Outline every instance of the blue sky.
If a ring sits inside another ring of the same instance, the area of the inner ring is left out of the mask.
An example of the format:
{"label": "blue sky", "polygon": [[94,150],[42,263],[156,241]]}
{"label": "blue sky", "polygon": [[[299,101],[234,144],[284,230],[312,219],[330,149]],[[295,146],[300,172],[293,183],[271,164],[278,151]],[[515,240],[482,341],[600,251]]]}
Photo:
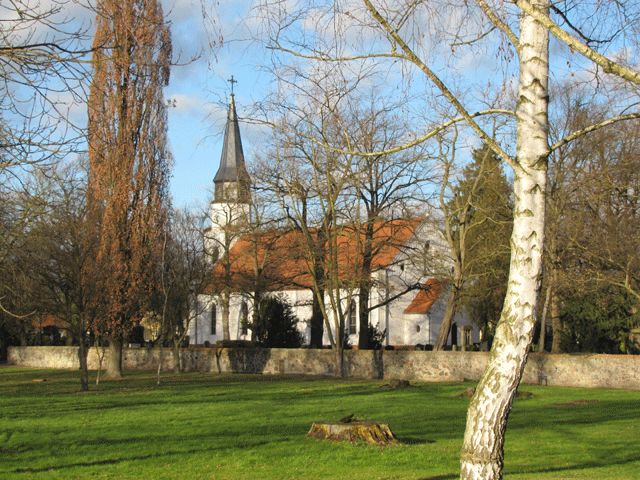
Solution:
{"label": "blue sky", "polygon": [[[218,3],[214,0],[162,0],[166,14],[171,22],[174,50],[178,55],[178,63],[185,61],[186,65],[173,67],[171,83],[164,93],[166,97],[174,101],[176,107],[169,110],[169,130],[170,146],[175,159],[171,188],[174,204],[179,207],[204,205],[211,194],[212,180],[218,166],[229,91],[228,79],[232,74],[239,81],[235,88],[239,117],[247,116],[254,103],[264,100],[272,87],[272,79],[264,68],[268,64],[271,53],[261,43],[249,40],[259,29],[259,22],[251,8],[256,2],[249,0],[224,0]],[[469,109],[483,109],[485,98],[502,80],[513,85],[516,77],[511,62],[495,61],[495,46],[486,50],[459,50],[454,54],[447,44],[428,44],[423,54],[431,61],[440,58],[433,66],[443,74],[453,65],[454,76],[443,77],[449,85],[461,90],[476,91],[467,97]],[[417,110],[416,117],[423,125],[427,125],[429,102],[427,98],[434,93],[420,74],[407,81],[400,69],[394,67],[388,71],[385,88],[390,96],[397,95],[392,88],[410,89]],[[240,123],[246,159],[249,163],[264,144],[265,130],[251,124]],[[566,76],[565,66],[567,50],[552,40],[556,78]],[[213,30],[225,39],[222,46],[212,51],[207,44]],[[216,24],[212,26],[203,21],[200,13],[202,1],[211,1],[207,8]],[[375,40],[353,40],[356,49],[375,48]],[[303,30],[314,30],[306,18],[300,25]],[[466,144],[477,147],[477,138],[472,134]],[[418,131],[429,130],[426,126],[414,123],[413,127]],[[186,62],[196,51],[201,54],[196,61]],[[455,22],[442,12],[444,22]]]}
{"label": "blue sky", "polygon": [[[250,1],[237,0],[224,2],[211,14],[216,18],[215,32],[223,34],[223,46],[211,51],[207,45],[212,33],[199,14],[201,6],[199,0],[164,0],[164,7],[172,23],[172,37],[178,60],[188,64],[172,68],[170,86],[165,91],[165,97],[175,101],[175,108],[169,109],[169,131],[170,147],[174,156],[174,165],[171,189],[175,206],[197,206],[208,201],[211,191],[213,178],[217,169],[221,152],[223,131],[230,85],[227,81],[232,74],[238,82],[235,86],[236,102],[240,118],[254,102],[259,101],[266,95],[269,83],[268,75],[258,69],[269,53],[259,45],[249,40]],[[241,124],[245,153],[249,160],[253,149],[259,147],[259,135],[251,125]],[[200,55],[194,62],[187,61],[200,50]]]}
{"label": "blue sky", "polygon": [[[236,87],[236,102],[240,118],[247,116],[256,102],[263,101],[274,88],[273,77],[266,71],[272,52],[259,42],[250,40],[260,32],[261,24],[251,6],[260,3],[252,0],[161,0],[171,26],[175,63],[165,95],[176,107],[169,109],[169,140],[174,159],[174,165],[170,188],[175,206],[204,206],[210,197],[213,178],[218,167],[229,92],[228,78],[232,75],[239,81]],[[447,42],[426,43],[421,53],[444,78],[448,85],[465,93],[468,110],[482,109],[487,98],[503,95],[508,103],[515,78],[513,63],[495,58],[498,45],[490,41],[487,49],[458,49],[454,52]],[[420,133],[427,131],[434,93],[421,74],[413,77],[396,65],[382,67],[384,78],[381,94],[397,101],[404,93],[411,97],[407,119],[414,131]],[[558,84],[574,70],[588,83],[593,81],[583,59],[552,40],[552,82]],[[248,123],[241,123],[245,155],[249,163],[264,147],[267,130]],[[351,31],[347,28],[346,46],[359,53],[374,48],[388,49],[385,41],[378,45],[375,38]],[[64,15],[86,25],[90,34],[95,14],[81,4],[86,0],[72,0],[71,4],[65,4]],[[316,10],[307,15],[289,37],[295,42],[303,35],[314,31],[321,22]],[[86,104],[61,94],[60,102],[69,101],[70,117],[78,124],[86,123]],[[443,29],[456,20],[449,10],[433,13],[441,18]],[[352,13],[357,16],[362,7],[360,0],[343,0],[342,4],[349,4]],[[211,49],[210,40],[221,36],[224,40],[221,46]],[[282,4],[292,8],[298,3],[294,0],[283,0]],[[56,0],[39,0],[44,9]],[[478,139],[470,135],[468,145],[474,146]],[[502,81],[507,86],[503,92],[496,88]],[[3,8],[0,14],[9,15],[11,9]],[[427,24],[426,18],[421,18],[419,24]],[[473,31],[473,24],[462,23]],[[203,8],[208,15],[203,19]],[[610,51],[620,46],[612,45]],[[285,95],[292,97],[288,90]]]}

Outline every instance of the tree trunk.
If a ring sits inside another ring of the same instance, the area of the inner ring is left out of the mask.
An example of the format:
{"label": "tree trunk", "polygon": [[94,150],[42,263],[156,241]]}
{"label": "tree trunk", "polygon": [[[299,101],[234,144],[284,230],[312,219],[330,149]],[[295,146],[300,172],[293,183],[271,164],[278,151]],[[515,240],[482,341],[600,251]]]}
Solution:
{"label": "tree trunk", "polygon": [[336,341],[335,349],[336,361],[335,373],[336,377],[343,378],[346,376],[344,361],[344,347],[341,341],[339,345]]}
{"label": "tree trunk", "polygon": [[118,338],[110,338],[109,341],[108,352],[105,376],[112,379],[117,379],[122,378],[122,339]]}
{"label": "tree trunk", "polygon": [[548,313],[551,295],[552,290],[552,286],[550,284],[547,288],[540,321],[540,330],[538,342],[538,352],[542,353],[545,352],[546,323],[547,313]]}
{"label": "tree trunk", "polygon": [[326,238],[321,228],[315,241],[316,245],[313,253],[314,257],[314,281],[319,291],[319,295],[313,294],[312,314],[311,321],[310,344],[311,348],[323,348],[324,321],[323,310],[320,301],[325,298],[325,260]]}
{"label": "tree trunk", "polygon": [[446,345],[456,312],[459,298],[459,289],[455,284],[452,288],[451,294],[448,299],[446,308],[434,348],[435,351],[443,350]]}
{"label": "tree trunk", "polygon": [[363,248],[362,262],[359,283],[358,301],[359,303],[359,338],[358,345],[360,349],[366,349],[370,348],[368,331],[369,323],[369,303],[371,287],[371,281],[373,253],[374,218],[368,218],[365,230],[365,236]]}
{"label": "tree trunk", "polygon": [[162,336],[161,336],[158,341],[158,364],[156,374],[156,385],[160,385],[161,381],[161,377],[162,365],[164,357],[164,353],[163,342]]}
{"label": "tree trunk", "polygon": [[370,282],[366,281],[361,282],[358,294],[359,324],[359,332],[358,349],[366,349],[370,348],[368,331],[369,329],[369,308],[370,286]]}
{"label": "tree trunk", "polygon": [[88,366],[87,361],[88,349],[84,339],[83,334],[80,338],[78,352],[78,356],[80,368],[80,375],[81,391],[88,391],[89,380],[88,375]]}
{"label": "tree trunk", "polygon": [[[324,320],[321,306],[317,295],[313,294],[312,313],[311,321],[310,344],[311,348],[322,348],[323,344],[324,324]],[[324,299],[324,289],[320,287],[320,296]]]}
{"label": "tree trunk", "polygon": [[552,329],[552,342],[551,353],[562,353],[562,333],[563,328],[560,313],[560,306],[559,297],[556,289],[554,289],[551,296],[550,309]]}
{"label": "tree trunk", "polygon": [[337,329],[338,331],[336,336],[334,348],[335,350],[335,362],[336,360],[335,369],[335,373],[336,377],[343,378],[346,376],[344,361],[344,340],[345,336],[344,321],[340,321]]}
{"label": "tree trunk", "polygon": [[256,341],[256,325],[262,325],[262,321],[260,313],[260,306],[263,297],[262,293],[262,289],[254,288],[253,297],[252,318],[252,322],[250,325],[251,334],[250,335],[250,340],[254,345]]}
{"label": "tree trunk", "polygon": [[177,374],[181,373],[182,369],[179,342],[175,339],[174,338],[172,351],[173,353],[173,365],[174,363],[173,370],[176,375]]}
{"label": "tree trunk", "polygon": [[[544,235],[544,218],[548,145],[548,31],[526,14],[522,14],[520,22],[520,73],[518,105],[516,111],[517,133],[516,153],[519,166],[514,172],[514,222],[511,240],[511,259],[507,292],[502,312],[496,331],[488,365],[478,385],[468,410],[466,427],[461,457],[461,480],[489,480],[502,479],[504,451],[504,435],[512,402],[521,378],[532,341],[536,318],[536,308],[542,270],[542,254]],[[550,0],[535,0],[534,7],[548,14]]]}
{"label": "tree trunk", "polygon": [[223,340],[230,340],[230,321],[229,323],[230,315],[230,296],[229,292],[225,291],[221,294],[222,312],[222,320],[223,336]]}

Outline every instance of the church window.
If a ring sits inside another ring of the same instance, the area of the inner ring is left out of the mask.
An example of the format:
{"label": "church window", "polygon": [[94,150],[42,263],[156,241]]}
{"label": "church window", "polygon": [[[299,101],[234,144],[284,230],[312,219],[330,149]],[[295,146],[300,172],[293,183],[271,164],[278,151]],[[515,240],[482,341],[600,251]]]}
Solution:
{"label": "church window", "polygon": [[243,335],[247,335],[248,333],[248,306],[247,304],[244,300],[241,304],[240,311],[240,322],[241,334]]}
{"label": "church window", "polygon": [[356,306],[356,302],[353,300],[351,300],[349,306],[347,314],[348,314],[348,330],[347,330],[349,334],[355,334],[357,331],[357,325]]}
{"label": "church window", "polygon": [[217,310],[216,305],[215,303],[212,303],[211,308],[211,335],[216,335],[217,314]]}

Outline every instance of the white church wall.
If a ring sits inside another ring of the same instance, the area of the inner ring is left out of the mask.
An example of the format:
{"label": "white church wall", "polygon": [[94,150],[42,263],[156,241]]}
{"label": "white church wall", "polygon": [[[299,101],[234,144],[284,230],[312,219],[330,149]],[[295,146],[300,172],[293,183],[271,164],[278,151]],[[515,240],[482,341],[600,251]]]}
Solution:
{"label": "white church wall", "polygon": [[[370,323],[382,331],[388,328],[386,345],[421,345],[434,344],[446,309],[447,293],[443,292],[427,314],[406,314],[404,312],[418,291],[411,291],[391,302],[375,309],[370,313]],[[212,305],[216,302],[214,296],[200,295],[198,299],[203,310],[190,325],[189,334],[191,344],[203,344],[207,341],[212,344],[223,339],[221,308],[217,302],[215,334],[211,332]],[[310,339],[310,320],[312,312],[312,292],[308,290],[289,290],[279,292],[291,306],[298,319],[298,331],[302,334],[304,344],[308,344]],[[230,326],[231,340],[251,340],[251,329],[247,328],[246,334],[242,330],[242,303],[246,302],[249,321],[251,318],[252,304],[249,298],[234,293],[230,301]],[[479,330],[464,311],[459,311],[454,318],[457,327],[457,339],[456,344],[460,347],[463,343],[464,327],[471,328],[471,343],[479,342]],[[386,297],[385,287],[382,285],[372,291],[371,305],[382,304]],[[358,329],[349,335],[350,345],[358,345]],[[329,302],[327,304],[332,332],[336,330]],[[330,345],[329,337],[325,327],[323,344]],[[389,275],[390,283],[398,272]],[[347,310],[346,298],[343,302],[343,309]],[[356,291],[352,296],[357,305]],[[448,343],[452,344],[451,333]]]}

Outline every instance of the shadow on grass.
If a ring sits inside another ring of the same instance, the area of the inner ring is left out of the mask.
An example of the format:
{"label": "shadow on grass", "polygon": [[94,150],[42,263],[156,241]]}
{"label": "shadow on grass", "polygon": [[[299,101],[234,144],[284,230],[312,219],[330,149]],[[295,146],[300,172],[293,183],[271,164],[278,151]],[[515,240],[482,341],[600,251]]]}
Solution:
{"label": "shadow on grass", "polygon": [[[153,453],[141,455],[83,462],[76,462],[63,464],[38,467],[17,468],[12,471],[15,473],[36,473],[56,471],[80,467],[89,467],[105,465],[113,465],[125,462],[136,461],[141,461],[156,458],[175,456],[181,456],[206,452],[210,452],[211,448],[202,448],[200,449],[166,451],[162,453]],[[227,449],[237,450],[243,448],[248,448],[262,446],[271,443],[267,441],[261,441],[248,443],[244,445],[235,445]],[[218,451],[222,450],[220,447]]]}
{"label": "shadow on grass", "polygon": [[[608,461],[596,461],[579,463],[558,467],[545,467],[539,468],[518,470],[507,472],[512,475],[527,474],[541,474],[558,473],[566,471],[585,470],[595,468],[599,468],[616,465],[624,465],[636,462],[640,462],[640,455],[636,455],[616,461],[606,460]],[[452,473],[450,474],[446,474],[426,477],[422,477],[418,480],[454,480],[459,478],[459,473]]]}
{"label": "shadow on grass", "polygon": [[412,437],[401,436],[397,437],[398,440],[401,444],[412,445],[431,444],[436,443],[435,440],[420,438]]}
{"label": "shadow on grass", "polygon": [[[557,466],[518,470],[509,472],[512,474],[536,474],[581,470],[586,470],[594,468],[600,468],[618,465],[625,465],[637,462],[640,462],[640,455],[635,455],[616,460],[613,460],[609,457],[601,459],[597,461],[590,461],[562,466]],[[590,478],[596,478],[595,476]]]}

